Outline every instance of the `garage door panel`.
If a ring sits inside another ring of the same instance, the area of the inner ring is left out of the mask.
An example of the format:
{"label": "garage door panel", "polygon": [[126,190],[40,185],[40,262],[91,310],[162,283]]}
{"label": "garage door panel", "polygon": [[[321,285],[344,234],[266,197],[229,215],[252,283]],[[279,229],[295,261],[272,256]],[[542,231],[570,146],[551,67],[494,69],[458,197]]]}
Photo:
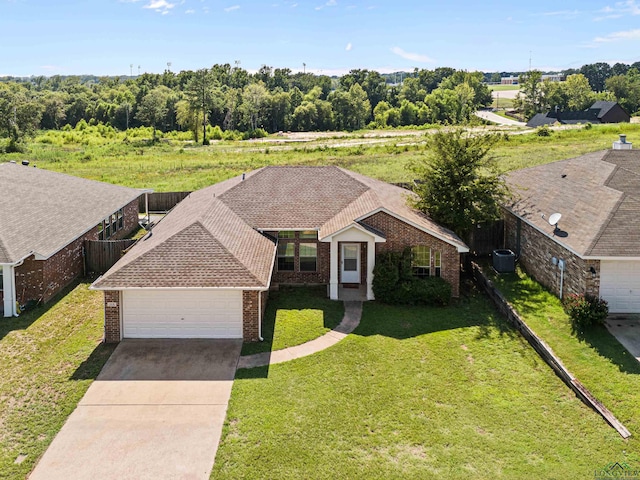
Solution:
{"label": "garage door panel", "polygon": [[640,261],[601,261],[600,296],[609,302],[609,311],[612,313],[640,313]]}
{"label": "garage door panel", "polygon": [[204,291],[144,291],[125,291],[123,305],[123,337],[128,338],[242,338],[242,291],[218,291],[214,290]]}

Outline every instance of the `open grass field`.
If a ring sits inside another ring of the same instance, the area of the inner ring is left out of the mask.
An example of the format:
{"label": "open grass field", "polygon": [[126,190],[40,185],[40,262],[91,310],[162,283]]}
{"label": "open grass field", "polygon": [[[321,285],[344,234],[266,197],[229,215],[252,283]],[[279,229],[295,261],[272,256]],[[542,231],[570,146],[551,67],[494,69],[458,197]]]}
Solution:
{"label": "open grass field", "polygon": [[472,292],[450,308],[390,307],[373,302],[365,303],[361,325],[354,333],[335,346],[318,354],[268,368],[240,370],[235,380],[224,430],[211,479],[271,478],[284,479],[411,479],[428,478],[459,479],[563,479],[593,478],[593,472],[612,461],[636,458],[637,440],[624,441],[598,415],[582,404],[516,332],[506,325],[484,296]]}
{"label": "open grass field", "polygon": [[103,332],[102,295],[98,292],[88,290],[88,283],[81,283],[62,298],[15,318],[0,318],[0,479],[12,479],[25,478],[52,440],[113,351],[113,347],[100,344]]}
{"label": "open grass field", "polygon": [[494,91],[502,91],[519,90],[521,86],[519,85],[488,85],[489,90]]}
{"label": "open grass field", "polygon": [[[49,132],[36,138],[27,153],[1,155],[0,161],[17,160],[28,160],[42,168],[132,187],[152,188],[157,191],[191,191],[265,165],[336,165],[390,182],[403,182],[413,180],[406,166],[410,161],[419,159],[427,153],[424,141],[430,131],[383,130],[373,132],[346,134],[342,133],[284,137],[274,136],[258,141],[221,141],[205,147],[175,139],[149,146],[144,140],[124,141],[122,132],[115,137],[103,138],[96,133],[89,137],[71,137],[72,143],[64,143],[54,135],[62,136],[68,132]],[[513,134],[505,137],[497,146],[494,152],[503,170],[512,170],[573,157],[589,152],[609,148],[619,133],[627,133],[629,142],[640,142],[640,125],[630,124],[592,126],[591,130],[581,127],[556,131],[549,137],[539,137],[533,133],[510,129]],[[497,130],[492,127],[476,127],[473,131],[490,133]]]}

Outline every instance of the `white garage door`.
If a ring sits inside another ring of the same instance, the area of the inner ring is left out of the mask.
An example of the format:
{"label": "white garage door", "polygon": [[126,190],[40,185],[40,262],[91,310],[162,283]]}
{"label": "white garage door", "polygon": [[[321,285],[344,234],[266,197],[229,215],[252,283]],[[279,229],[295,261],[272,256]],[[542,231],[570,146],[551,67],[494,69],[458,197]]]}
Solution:
{"label": "white garage door", "polygon": [[181,290],[177,291],[159,290],[123,291],[123,338],[242,338],[242,290]]}
{"label": "white garage door", "polygon": [[612,313],[640,313],[640,262],[636,261],[601,261],[600,296],[609,302],[609,311]]}

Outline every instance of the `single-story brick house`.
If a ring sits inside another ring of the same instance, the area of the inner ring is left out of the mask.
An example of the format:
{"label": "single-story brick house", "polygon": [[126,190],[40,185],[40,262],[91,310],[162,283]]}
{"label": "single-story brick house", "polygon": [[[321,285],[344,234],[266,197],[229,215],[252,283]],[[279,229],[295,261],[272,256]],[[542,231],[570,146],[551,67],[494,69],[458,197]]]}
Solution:
{"label": "single-story brick house", "polygon": [[179,204],[103,276],[91,287],[105,292],[105,341],[117,342],[124,338],[174,337],[243,338],[247,341],[259,341],[263,314],[269,289],[280,284],[325,284],[331,299],[339,299],[344,285],[359,288],[367,299],[373,299],[372,283],[376,252],[415,248],[416,272],[421,275],[440,276],[451,283],[454,297],[459,295],[460,254],[469,248],[453,233],[407,205],[409,191],[341,168],[300,166],[296,167],[266,167],[194,192]]}
{"label": "single-story brick house", "polygon": [[[571,293],[587,293],[600,296],[608,301],[611,313],[640,313],[640,151],[615,149],[592,153],[571,159],[511,172],[506,179],[515,196],[513,203],[505,207],[505,245],[516,253],[523,267],[541,283],[559,296]],[[548,221],[553,213],[561,213],[561,219],[555,227]]]}
{"label": "single-story brick house", "polygon": [[138,199],[145,191],[75,177],[11,162],[0,164],[0,190],[2,197],[0,204],[0,304],[5,318],[17,314],[17,304],[23,305],[30,301],[46,302],[84,272],[83,243],[84,239],[118,239],[127,235],[138,226]]}

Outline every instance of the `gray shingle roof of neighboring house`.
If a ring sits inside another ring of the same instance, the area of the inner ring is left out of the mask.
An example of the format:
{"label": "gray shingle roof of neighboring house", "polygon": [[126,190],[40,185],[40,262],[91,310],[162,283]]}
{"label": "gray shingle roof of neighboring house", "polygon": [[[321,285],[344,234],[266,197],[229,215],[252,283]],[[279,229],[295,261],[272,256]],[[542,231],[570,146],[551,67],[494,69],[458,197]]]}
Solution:
{"label": "gray shingle roof of neighboring house", "polygon": [[49,257],[90,230],[108,216],[140,196],[145,190],[134,189],[76,177],[59,173],[12,163],[2,163],[0,167],[0,191],[3,199],[0,205],[0,263],[15,263],[33,254],[42,259]]}
{"label": "gray shingle roof of neighboring house", "polygon": [[618,102],[613,101],[598,100],[589,108],[592,109],[598,110],[597,117],[600,119],[606,115],[609,111],[618,105]]}
{"label": "gray shingle roof of neighboring house", "polygon": [[[515,195],[513,203],[506,208],[582,257],[640,257],[640,163],[640,150],[608,150],[588,154],[575,158],[512,172],[508,174],[507,181]],[[568,235],[562,236],[557,234],[547,220],[551,214],[556,212],[562,214],[558,229]]]}
{"label": "gray shingle roof of neighboring house", "polygon": [[151,236],[140,241],[116,265],[94,284],[94,288],[109,289],[147,287],[268,287],[275,256],[275,242],[260,232],[283,230],[318,230],[320,240],[381,209],[402,218],[466,252],[467,247],[457,236],[406,205],[407,190],[336,167],[279,167],[273,166],[263,168],[222,182],[192,193],[154,227]]}

